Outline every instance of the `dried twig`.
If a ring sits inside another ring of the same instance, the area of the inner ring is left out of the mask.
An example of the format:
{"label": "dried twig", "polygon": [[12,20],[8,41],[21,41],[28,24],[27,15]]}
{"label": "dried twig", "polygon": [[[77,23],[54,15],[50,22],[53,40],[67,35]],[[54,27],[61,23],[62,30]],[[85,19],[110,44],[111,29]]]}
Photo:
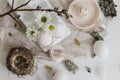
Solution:
{"label": "dried twig", "polygon": [[27,5],[31,0],[28,0],[26,3],[21,5],[14,9],[16,10],[23,7]]}
{"label": "dried twig", "polygon": [[0,17],[4,17],[4,16],[8,15],[21,26],[22,26],[16,18],[11,15],[11,13],[19,11],[43,11],[50,12],[54,12],[59,16],[63,16],[63,13],[66,17],[67,18],[73,17],[67,12],[68,11],[64,9],[62,10],[58,10],[58,8],[56,7],[53,9],[44,9],[39,6],[36,7],[38,8],[32,9],[20,9],[23,7],[27,5],[31,0],[29,0],[25,3],[15,8],[13,8],[14,6],[14,0],[12,0],[12,6],[11,10],[8,11],[8,12],[1,14],[0,13]]}
{"label": "dried twig", "polygon": [[58,16],[62,16],[63,13],[66,17],[66,18],[73,17],[68,13],[67,12],[65,9],[61,10],[55,9],[56,7],[53,9],[44,9],[40,7],[41,8],[31,9],[18,9],[14,12],[19,11],[40,11],[53,12],[57,13]]}
{"label": "dried twig", "polygon": [[7,14],[18,24],[19,24],[19,25],[22,29],[22,26],[18,20],[10,14]]}
{"label": "dried twig", "polygon": [[[27,5],[31,0],[28,0],[26,3],[19,6],[14,9],[12,9],[7,12],[3,14],[0,14],[0,17],[3,17],[10,14],[14,12],[18,9],[23,7]],[[13,5],[14,7],[14,4],[12,2]],[[11,1],[13,2],[15,1]]]}
{"label": "dried twig", "polygon": [[[67,10],[63,9],[64,10],[58,10],[58,8],[56,7],[53,9],[43,9],[39,6],[38,5],[36,9],[19,9],[27,5],[31,0],[28,0],[26,3],[19,6],[14,9],[12,9],[9,11],[3,14],[0,14],[0,17],[3,17],[12,13],[12,12],[21,11],[43,11],[50,12],[54,12],[58,14],[58,16],[62,16],[63,13],[67,18],[72,17],[70,14],[68,14]],[[14,0],[12,1],[12,3],[13,1],[12,6],[14,6]]]}

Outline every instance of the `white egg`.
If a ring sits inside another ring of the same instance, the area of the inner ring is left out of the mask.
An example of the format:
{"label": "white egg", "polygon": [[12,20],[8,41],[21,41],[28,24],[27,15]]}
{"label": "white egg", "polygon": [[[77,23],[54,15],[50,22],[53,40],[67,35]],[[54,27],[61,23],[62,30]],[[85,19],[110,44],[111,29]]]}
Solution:
{"label": "white egg", "polygon": [[52,44],[52,36],[48,34],[44,33],[40,33],[42,34],[38,35],[37,40],[38,44],[44,46],[48,46]]}
{"label": "white egg", "polygon": [[94,51],[96,55],[97,56],[103,58],[104,58],[108,55],[108,51],[109,51],[108,47],[104,41],[96,41],[94,45]]}
{"label": "white egg", "polygon": [[59,71],[57,72],[53,75],[52,80],[68,80],[66,75],[63,71]]}

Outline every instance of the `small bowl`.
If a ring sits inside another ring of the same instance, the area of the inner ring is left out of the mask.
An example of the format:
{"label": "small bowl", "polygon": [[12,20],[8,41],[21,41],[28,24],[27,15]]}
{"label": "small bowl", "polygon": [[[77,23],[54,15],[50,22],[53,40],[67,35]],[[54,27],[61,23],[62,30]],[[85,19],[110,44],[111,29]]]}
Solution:
{"label": "small bowl", "polygon": [[74,17],[72,18],[70,18],[70,22],[78,28],[81,29],[88,29],[96,25],[96,24],[99,20],[99,15],[100,13],[99,8],[96,3],[92,0],[74,0],[70,5],[68,12]]}

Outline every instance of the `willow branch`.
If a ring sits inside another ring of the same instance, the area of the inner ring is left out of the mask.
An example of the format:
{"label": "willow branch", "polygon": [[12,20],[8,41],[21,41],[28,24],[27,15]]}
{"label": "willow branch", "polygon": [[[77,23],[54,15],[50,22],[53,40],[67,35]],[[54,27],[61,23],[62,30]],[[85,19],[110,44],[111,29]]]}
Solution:
{"label": "willow branch", "polygon": [[14,0],[12,0],[12,9],[7,12],[3,14],[0,14],[0,17],[4,17],[4,16],[8,15],[13,19],[21,26],[18,20],[16,20],[16,18],[11,15],[11,13],[19,11],[43,11],[50,12],[54,12],[59,16],[63,16],[63,13],[65,15],[67,19],[71,17],[73,17],[66,11],[68,10],[62,9],[63,10],[58,10],[58,8],[56,7],[53,9],[43,9],[39,6],[36,7],[38,8],[32,9],[20,9],[23,7],[27,5],[31,0],[29,0],[25,3],[19,6],[14,9],[13,10],[14,4]]}
{"label": "willow branch", "polygon": [[[0,17],[3,17],[12,13],[13,12],[14,12],[18,9],[23,7],[27,5],[31,0],[28,0],[26,3],[19,6],[14,9],[12,9],[9,11],[3,14],[0,14]],[[14,0],[12,1],[12,5],[14,6]]]}
{"label": "willow branch", "polygon": [[27,5],[31,0],[28,0],[26,3],[21,5],[14,9],[16,10],[23,7]]}
{"label": "willow branch", "polygon": [[50,12],[54,12],[59,16],[63,16],[63,13],[67,19],[70,18],[72,18],[72,14],[71,16],[67,11],[68,10],[63,9],[61,10],[57,10],[59,9],[55,7],[54,9],[45,9],[41,8],[31,9],[18,9],[14,12],[19,11],[43,11]]}
{"label": "willow branch", "polygon": [[63,13],[62,10],[49,9],[45,9],[39,8],[41,9],[19,9],[15,10],[15,12],[18,11],[43,11],[50,12],[54,12],[58,14],[58,15],[61,14],[65,14],[67,13]]}
{"label": "willow branch", "polygon": [[[21,11],[40,11],[53,12],[57,13],[58,16],[62,16],[63,13],[67,18],[72,17],[70,14],[69,15],[65,9],[64,9],[60,11],[59,11],[57,7],[56,7],[53,9],[43,9],[39,6],[35,9],[19,9],[27,5],[31,0],[28,0],[26,3],[19,6],[14,9],[13,8],[9,11],[3,14],[0,14],[0,17],[2,17],[12,13],[12,12]],[[12,2],[12,8],[14,5],[14,0]]]}

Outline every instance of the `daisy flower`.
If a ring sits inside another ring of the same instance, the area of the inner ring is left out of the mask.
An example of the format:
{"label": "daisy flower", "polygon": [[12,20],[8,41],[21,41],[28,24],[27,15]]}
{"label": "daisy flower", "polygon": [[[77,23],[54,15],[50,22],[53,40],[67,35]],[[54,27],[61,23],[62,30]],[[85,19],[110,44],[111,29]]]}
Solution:
{"label": "daisy flower", "polygon": [[38,28],[35,26],[31,27],[28,27],[26,33],[28,39],[31,40],[36,41],[37,34],[39,33]]}
{"label": "daisy flower", "polygon": [[43,30],[47,33],[52,35],[55,34],[56,30],[56,25],[52,23],[50,23],[46,24],[44,27],[43,25]]}
{"label": "daisy flower", "polygon": [[65,29],[64,25],[61,24],[57,22],[56,23],[50,22],[48,23],[43,26],[43,30],[47,33],[52,35],[54,37],[63,37],[65,34]]}
{"label": "daisy flower", "polygon": [[41,12],[36,12],[36,13],[35,16],[36,14],[36,19],[35,20],[38,26],[40,27],[44,24],[52,20],[52,13],[50,13],[44,11],[44,12],[39,13]]}

